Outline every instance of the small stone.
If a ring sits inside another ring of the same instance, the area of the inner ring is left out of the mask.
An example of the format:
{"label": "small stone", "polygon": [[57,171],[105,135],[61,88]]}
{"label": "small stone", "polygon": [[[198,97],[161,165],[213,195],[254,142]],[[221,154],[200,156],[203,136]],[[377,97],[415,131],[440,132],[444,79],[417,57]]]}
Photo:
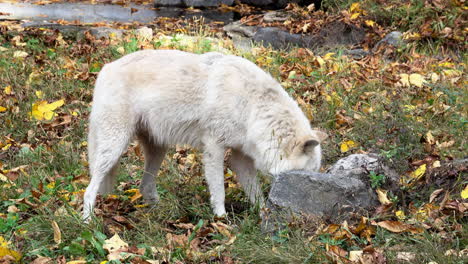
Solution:
{"label": "small stone", "polygon": [[146,27],[142,27],[136,30],[136,34],[139,40],[143,41],[147,41],[152,39],[153,35],[153,30],[151,28],[144,26]]}
{"label": "small stone", "polygon": [[89,30],[92,36],[93,35],[96,39],[100,39],[102,38],[106,39],[113,38],[118,39],[122,38],[123,34],[124,31],[120,29],[116,29],[107,27],[94,27],[96,28],[92,28]]}
{"label": "small stone", "polygon": [[381,40],[377,43],[373,49],[374,50],[376,50],[380,45],[385,44],[391,45],[395,47],[399,47],[401,46],[403,42],[402,37],[403,36],[402,32],[397,31],[393,31],[388,34]]}

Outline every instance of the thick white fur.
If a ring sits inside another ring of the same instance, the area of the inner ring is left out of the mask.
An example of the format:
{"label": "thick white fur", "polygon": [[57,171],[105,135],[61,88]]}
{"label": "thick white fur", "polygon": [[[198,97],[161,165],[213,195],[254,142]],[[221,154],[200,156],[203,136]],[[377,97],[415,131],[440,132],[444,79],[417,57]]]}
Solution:
{"label": "thick white fur", "polygon": [[155,178],[168,146],[176,144],[188,144],[203,150],[203,160],[206,178],[211,195],[211,204],[216,215],[225,215],[223,161],[225,148],[233,148],[232,167],[251,202],[264,202],[256,175],[256,168],[274,174],[293,169],[303,169],[317,171],[320,167],[321,153],[320,142],[327,136],[322,132],[312,130],[307,119],[296,103],[271,76],[249,61],[239,57],[213,53],[199,55],[173,50],[146,50],[133,53],[104,66],[97,79],[90,119],[89,134],[89,158],[91,181],[85,193],[83,217],[87,219],[91,215],[97,194],[111,191],[114,181],[114,172],[121,156],[135,136],[143,147],[145,158],[145,169],[140,189],[145,199],[154,202],[158,200],[155,183]]}

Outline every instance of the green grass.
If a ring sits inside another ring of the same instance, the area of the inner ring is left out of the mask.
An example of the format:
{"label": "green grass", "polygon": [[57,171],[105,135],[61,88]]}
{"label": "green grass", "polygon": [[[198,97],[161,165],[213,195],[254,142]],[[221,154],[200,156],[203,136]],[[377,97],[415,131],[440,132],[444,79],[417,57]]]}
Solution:
{"label": "green grass", "polygon": [[[185,247],[168,247],[167,233],[189,236],[186,229],[173,227],[175,222],[201,224],[206,231],[215,220],[209,205],[209,194],[201,172],[198,153],[192,149],[181,155],[196,154],[195,166],[180,166],[173,158],[175,150],[169,152],[158,177],[158,191],[162,200],[156,208],[135,207],[126,190],[138,188],[143,162],[133,145],[122,158],[115,198],[109,197],[102,199],[99,204],[102,213],[87,226],[80,219],[82,192],[87,183],[80,181],[87,178],[86,145],[87,118],[89,113],[95,74],[104,64],[122,56],[118,48],[122,46],[126,54],[139,50],[144,45],[159,48],[175,48],[200,53],[216,50],[242,55],[258,64],[280,81],[291,95],[310,103],[313,126],[325,129],[331,137],[323,146],[325,165],[351,153],[362,151],[380,153],[402,174],[411,169],[410,161],[424,158],[431,153],[420,140],[429,130],[440,143],[454,141],[449,147],[437,149],[441,159],[466,157],[466,88],[460,88],[465,80],[452,82],[449,77],[422,87],[399,87],[387,79],[402,73],[414,72],[443,74],[444,70],[451,69],[466,72],[466,61],[453,61],[453,66],[439,66],[448,58],[438,59],[419,53],[428,63],[421,67],[418,61],[410,60],[408,54],[400,56],[397,65],[378,61],[373,69],[341,55],[339,49],[326,60],[326,66],[319,66],[314,56],[302,56],[297,49],[287,52],[256,47],[252,53],[242,54],[228,45],[219,48],[215,39],[197,38],[185,43],[180,35],[141,44],[134,35],[112,45],[84,40],[67,46],[44,43],[42,37],[22,33],[23,47],[13,47],[8,36],[0,34],[0,45],[9,49],[0,54],[0,105],[8,108],[1,113],[0,150],[0,172],[11,177],[6,171],[22,165],[28,166],[14,174],[18,177],[11,182],[0,181],[0,235],[12,243],[8,247],[22,252],[24,264],[40,256],[55,258],[62,256],[68,260],[82,259],[96,264],[106,259],[106,252],[102,249],[103,241],[117,231],[125,242],[140,248],[147,248],[146,258],[187,263],[220,263],[225,255],[241,263],[328,263],[333,261],[327,255],[327,245],[337,245],[348,250],[361,249],[370,243],[362,238],[336,239],[329,234],[316,233],[322,223],[314,223],[299,219],[284,224],[283,229],[271,234],[262,232],[260,225],[261,220],[258,209],[250,205],[241,190],[230,185],[227,191],[228,218],[224,221],[234,228],[231,232],[236,238],[232,245],[224,245],[229,238],[214,229],[200,238],[203,252],[214,251],[213,255],[193,257]],[[415,252],[417,264],[432,261],[440,263],[463,263],[461,258],[443,255],[449,249],[461,250],[467,247],[466,218],[448,217],[445,235],[431,230],[419,235],[393,234],[378,227],[371,245],[385,250],[389,263],[395,263],[396,253],[402,251]],[[65,98],[65,104],[56,110],[59,117],[71,116],[71,122],[53,127],[51,122],[32,120],[29,115],[34,103],[41,100],[54,101]],[[345,140],[352,140],[358,143],[358,147],[341,154],[340,143]],[[53,220],[61,229],[61,243],[54,242]],[[116,214],[123,216],[130,222],[127,228],[111,218]],[[15,50],[22,50],[30,54],[25,58],[13,58]],[[383,183],[380,175],[369,176],[377,188]],[[289,73],[283,70],[292,67],[296,72],[295,79],[288,79]],[[10,85],[14,94],[6,95],[2,90]],[[35,91],[42,91],[44,98],[38,98]],[[163,249],[151,253],[151,247]],[[205,35],[204,31],[198,28],[198,34]],[[363,73],[367,79],[363,79],[358,73]],[[345,123],[340,115],[348,118]],[[332,70],[335,64],[339,71]],[[230,177],[228,183],[234,184]]]}

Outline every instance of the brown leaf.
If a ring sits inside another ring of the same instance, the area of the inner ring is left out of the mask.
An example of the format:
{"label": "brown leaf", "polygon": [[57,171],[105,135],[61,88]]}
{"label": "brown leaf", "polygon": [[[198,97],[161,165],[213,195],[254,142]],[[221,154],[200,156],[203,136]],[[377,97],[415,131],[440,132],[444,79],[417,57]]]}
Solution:
{"label": "brown leaf", "polygon": [[421,228],[417,228],[407,224],[398,221],[394,221],[386,220],[387,221],[382,221],[375,224],[390,231],[396,233],[406,232],[410,232],[414,234],[419,233],[423,231]]}
{"label": "brown leaf", "polygon": [[56,244],[60,244],[61,242],[61,231],[56,221],[52,221],[51,224],[53,229],[54,237],[53,235],[54,239],[54,240]]}
{"label": "brown leaf", "polygon": [[35,260],[30,263],[32,264],[49,264],[53,263],[52,259],[48,257],[43,257],[41,256],[35,259]]}
{"label": "brown leaf", "polygon": [[445,190],[441,188],[442,189],[438,189],[433,192],[432,193],[430,196],[429,203],[432,203],[437,196]]}

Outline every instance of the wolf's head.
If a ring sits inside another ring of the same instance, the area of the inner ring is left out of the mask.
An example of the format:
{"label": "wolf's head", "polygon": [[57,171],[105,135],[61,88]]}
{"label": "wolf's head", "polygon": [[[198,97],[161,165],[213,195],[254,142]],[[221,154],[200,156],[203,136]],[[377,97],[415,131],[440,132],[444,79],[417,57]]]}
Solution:
{"label": "wolf's head", "polygon": [[296,139],[290,141],[280,145],[275,154],[269,157],[270,161],[268,165],[268,171],[273,175],[292,170],[297,170],[318,171],[321,166],[321,158],[322,156],[320,143],[328,137],[326,133],[313,129],[309,135]]}

